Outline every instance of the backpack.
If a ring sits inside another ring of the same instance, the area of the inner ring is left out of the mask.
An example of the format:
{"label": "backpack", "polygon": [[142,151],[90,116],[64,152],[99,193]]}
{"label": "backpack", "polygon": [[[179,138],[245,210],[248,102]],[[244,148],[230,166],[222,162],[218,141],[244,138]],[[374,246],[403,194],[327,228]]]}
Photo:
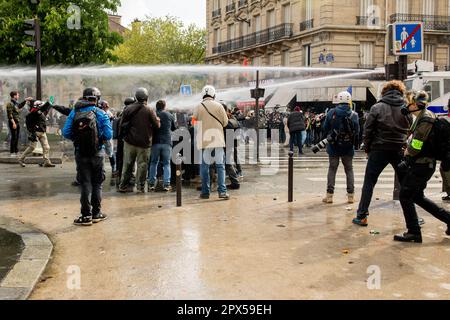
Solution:
{"label": "backpack", "polygon": [[442,162],[444,167],[450,169],[450,117],[439,117],[435,119],[425,119],[422,121],[433,123],[433,127],[432,131],[430,135],[431,139],[431,152],[435,159]]}
{"label": "backpack", "polygon": [[86,112],[76,112],[73,120],[72,131],[74,139],[74,144],[79,154],[84,157],[91,157],[96,155],[99,150],[100,145],[99,141],[99,137],[97,125],[97,118],[96,111],[88,111]]}
{"label": "backpack", "polygon": [[[337,116],[336,110],[333,115],[332,122],[332,126],[335,130],[335,135],[336,133],[334,144],[340,147],[353,147],[355,142],[355,127],[353,122],[351,118],[353,115],[353,111],[350,116],[340,117]],[[334,124],[338,121],[337,125]]]}

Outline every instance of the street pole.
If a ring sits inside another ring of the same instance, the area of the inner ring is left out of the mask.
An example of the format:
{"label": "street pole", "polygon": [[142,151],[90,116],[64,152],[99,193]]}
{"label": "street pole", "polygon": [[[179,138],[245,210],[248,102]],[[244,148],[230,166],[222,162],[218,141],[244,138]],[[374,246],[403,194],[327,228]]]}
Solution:
{"label": "street pole", "polygon": [[294,152],[290,150],[289,155],[288,175],[288,202],[291,203],[294,201],[293,196],[293,184],[294,176],[293,178],[294,170],[294,161],[293,156],[294,158]]}
{"label": "street pole", "polygon": [[42,86],[41,65],[41,35],[40,22],[39,18],[35,18],[36,46],[35,48],[36,52],[36,69],[37,73],[36,78],[36,99],[38,100],[42,100]]}
{"label": "street pole", "polygon": [[[257,143],[257,161],[259,164],[260,160],[260,137],[259,132],[260,134],[259,127],[260,120],[259,109],[259,95],[257,94],[255,99],[256,101],[256,108],[255,106],[256,114],[256,123]],[[258,92],[259,88],[259,70],[257,70],[256,73],[256,92]]]}
{"label": "street pole", "polygon": [[177,207],[182,207],[182,164],[183,160],[181,154],[177,154],[176,165],[176,201]]}

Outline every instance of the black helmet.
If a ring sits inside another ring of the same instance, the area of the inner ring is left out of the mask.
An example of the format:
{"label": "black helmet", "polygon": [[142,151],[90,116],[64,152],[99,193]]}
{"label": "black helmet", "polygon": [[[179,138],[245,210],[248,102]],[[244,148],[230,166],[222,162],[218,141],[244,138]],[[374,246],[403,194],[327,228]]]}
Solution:
{"label": "black helmet", "polygon": [[135,97],[138,102],[141,102],[148,101],[149,96],[148,91],[148,90],[144,88],[140,88],[136,90]]}
{"label": "black helmet", "polygon": [[100,91],[97,88],[93,87],[91,88],[86,88],[83,92],[83,98],[90,101],[97,101],[100,99],[101,95]]}
{"label": "black helmet", "polygon": [[130,98],[126,98],[124,102],[124,105],[127,106],[128,106],[136,102],[135,98],[133,97],[128,97]]}

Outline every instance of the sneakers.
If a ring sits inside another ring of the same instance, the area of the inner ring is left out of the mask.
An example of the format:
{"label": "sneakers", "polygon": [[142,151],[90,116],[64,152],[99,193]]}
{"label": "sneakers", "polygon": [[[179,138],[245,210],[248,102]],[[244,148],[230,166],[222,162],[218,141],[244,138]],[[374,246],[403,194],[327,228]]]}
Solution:
{"label": "sneakers", "polygon": [[448,196],[442,198],[443,201],[446,202],[450,202],[450,195],[446,195]]}
{"label": "sneakers", "polygon": [[146,186],[137,188],[137,193],[140,194],[145,194],[145,187]]}
{"label": "sneakers", "polygon": [[134,191],[130,188],[120,188],[119,186],[118,192],[121,193],[131,193]]}
{"label": "sneakers", "polygon": [[26,167],[26,165],[24,161],[25,160],[19,159],[18,162],[21,167],[24,168]]}
{"label": "sneakers", "polygon": [[208,194],[201,194],[200,197],[200,199],[206,200],[210,199],[210,195]]}
{"label": "sneakers", "polygon": [[147,188],[148,192],[155,192],[156,188],[156,184],[152,184],[148,183],[148,187]]}
{"label": "sneakers", "polygon": [[108,216],[103,214],[104,213],[101,213],[93,215],[92,220],[93,223],[95,224],[106,220],[107,218],[108,220]]}
{"label": "sneakers", "polygon": [[332,204],[333,202],[333,194],[327,193],[326,197],[322,200],[323,203],[328,204]]}
{"label": "sneakers", "polygon": [[368,218],[366,217],[358,216],[354,219],[353,219],[352,223],[359,226],[363,227],[367,227],[368,225]]}
{"label": "sneakers", "polygon": [[228,200],[230,199],[230,197],[228,193],[220,193],[219,195],[219,199]]}
{"label": "sneakers", "polygon": [[347,195],[348,199],[348,204],[354,204],[355,200],[355,195],[353,194],[349,194]]}
{"label": "sneakers", "polygon": [[80,216],[78,219],[74,220],[74,225],[79,226],[92,226],[93,223],[92,216]]}
{"label": "sneakers", "polygon": [[227,189],[232,190],[239,190],[240,188],[240,184],[229,184],[231,185],[227,185]]}
{"label": "sneakers", "polygon": [[172,188],[169,184],[168,186],[164,186],[163,190],[166,192],[171,192],[172,190]]}
{"label": "sneakers", "polygon": [[56,166],[50,162],[45,162],[43,165],[44,168],[55,168]]}
{"label": "sneakers", "polygon": [[419,243],[419,244],[423,242],[422,239],[422,235],[420,234],[414,234],[407,232],[402,235],[395,235],[394,237],[394,241],[401,242],[406,242]]}

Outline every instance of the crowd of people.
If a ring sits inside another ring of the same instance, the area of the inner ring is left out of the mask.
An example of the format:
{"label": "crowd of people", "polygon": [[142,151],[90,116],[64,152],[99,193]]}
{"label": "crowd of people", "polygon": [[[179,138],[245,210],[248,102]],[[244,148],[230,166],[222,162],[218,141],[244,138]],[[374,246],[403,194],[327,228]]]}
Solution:
{"label": "crowd of people", "polygon": [[[156,102],[156,113],[149,105],[149,94],[145,88],[138,89],[134,96],[125,100],[123,110],[117,113],[112,110],[98,88],[87,88],[77,102],[69,106],[60,106],[28,98],[20,104],[18,91],[11,92],[11,100],[6,107],[10,138],[10,153],[15,156],[22,167],[26,166],[25,160],[34,150],[39,140],[43,148],[44,167],[54,167],[49,158],[49,147],[46,131],[47,116],[51,108],[61,114],[65,122],[60,124],[61,134],[74,143],[77,176],[74,184],[81,187],[81,216],[73,222],[77,225],[87,226],[108,219],[101,209],[102,195],[102,185],[105,180],[104,158],[108,158],[120,193],[134,192],[134,188],[141,194],[157,190],[159,177],[164,192],[171,192],[174,181],[173,171],[177,156],[184,157],[183,177],[186,182],[197,176],[201,177],[200,199],[209,199],[212,193],[211,180],[216,180],[219,199],[230,200],[229,190],[239,189],[242,175],[237,146],[240,140],[249,144],[248,138],[236,134],[230,139],[227,131],[236,132],[239,128],[249,129],[254,128],[267,129],[268,138],[273,142],[289,147],[292,152],[297,146],[300,157],[304,152],[304,148],[313,146],[316,151],[325,148],[329,156],[327,192],[323,202],[327,204],[333,203],[336,175],[340,161],[344,165],[347,181],[348,203],[355,203],[355,191],[353,165],[355,150],[361,147],[367,154],[368,160],[360,202],[354,224],[364,227],[368,226],[369,207],[375,186],[382,171],[390,164],[394,169],[401,184],[400,199],[407,226],[407,232],[393,238],[397,241],[422,243],[421,229],[415,206],[418,205],[449,226],[446,234],[450,236],[450,213],[424,196],[427,184],[436,170],[437,160],[441,161],[441,170],[447,195],[443,200],[450,201],[450,152],[444,130],[436,131],[440,120],[427,107],[430,98],[426,92],[408,92],[401,81],[391,81],[385,85],[380,100],[366,115],[362,126],[360,116],[353,110],[352,95],[347,92],[338,93],[333,102],[334,106],[320,115],[309,111],[303,112],[298,105],[290,112],[281,113],[278,106],[271,112],[261,112],[258,123],[253,110],[246,114],[238,108],[231,108],[225,103],[216,101],[215,87],[207,86],[202,91],[203,101],[189,114],[168,112],[165,100]],[[25,121],[30,145],[21,156],[17,156],[21,128],[20,111],[29,104]],[[176,155],[173,151],[177,144],[188,142],[188,147]],[[181,130],[180,139],[174,139],[174,131]],[[278,142],[272,135],[278,131]],[[229,145],[234,152],[228,156]],[[227,175],[232,184],[226,185]],[[441,154],[442,150],[447,150],[448,154]]]}

